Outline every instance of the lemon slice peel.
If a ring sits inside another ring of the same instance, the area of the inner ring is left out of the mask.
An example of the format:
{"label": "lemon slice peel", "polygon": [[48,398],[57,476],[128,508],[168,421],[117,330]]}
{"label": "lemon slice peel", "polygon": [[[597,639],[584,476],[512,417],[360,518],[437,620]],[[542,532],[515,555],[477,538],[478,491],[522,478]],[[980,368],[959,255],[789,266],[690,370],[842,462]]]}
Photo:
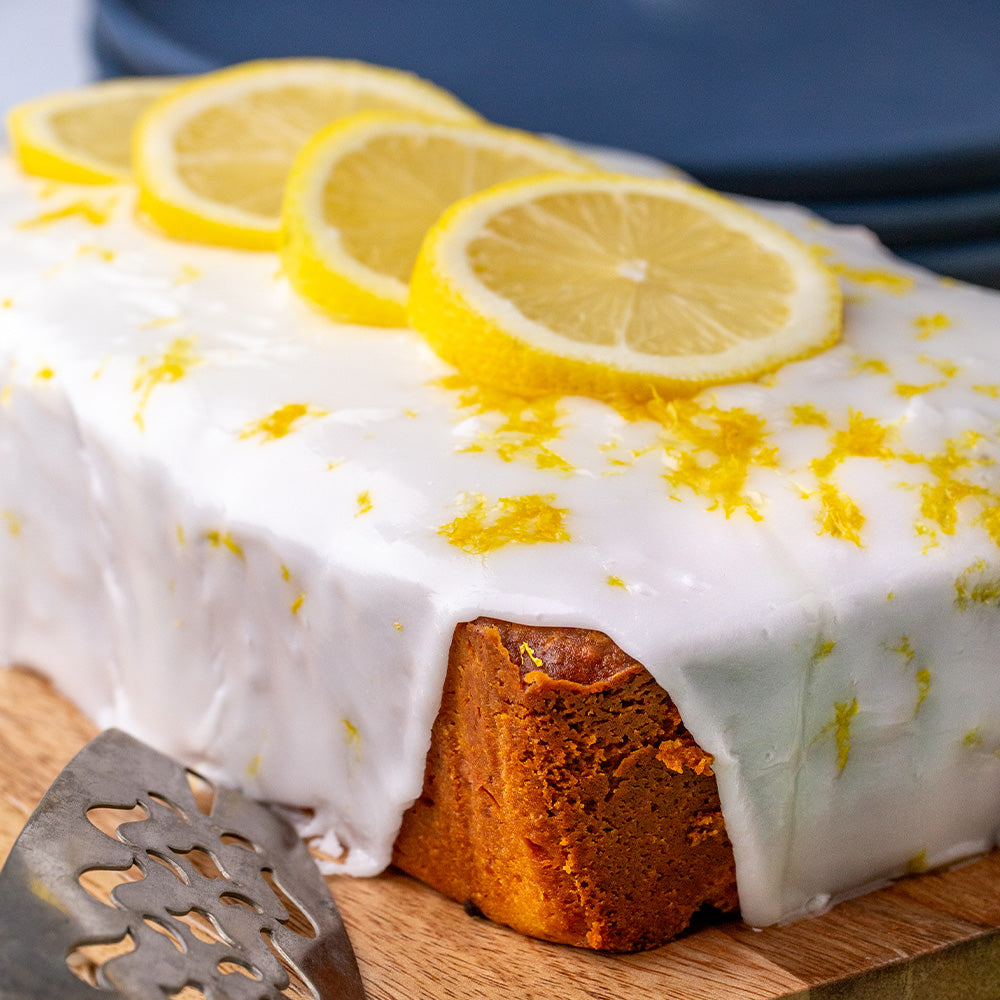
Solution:
{"label": "lemon slice peel", "polygon": [[581,173],[597,170],[596,163],[564,145],[524,132],[481,122],[446,122],[426,117],[379,112],[364,112],[337,121],[312,138],[297,157],[291,171],[283,205],[281,245],[283,268],[294,288],[334,318],[373,325],[404,326],[410,274],[423,236],[444,209],[461,197],[498,181],[556,170]]}
{"label": "lemon slice peel", "polygon": [[104,184],[128,182],[132,177],[129,152],[132,129],[141,112],[154,100],[178,85],[178,78],[150,77],[146,78],[124,78],[98,82],[71,90],[56,91],[21,103],[8,112],[6,123],[14,158],[26,173],[69,183]]}
{"label": "lemon slice peel", "polygon": [[342,116],[373,107],[402,110],[444,119],[479,120],[479,116],[448,92],[408,72],[351,61],[316,57],[257,60],[200,75],[153,104],[140,118],[133,140],[133,165],[139,187],[138,208],[140,215],[164,233],[185,240],[253,249],[277,249],[280,224],[280,206],[289,168],[296,154],[314,133]]}
{"label": "lemon slice peel", "polygon": [[[549,176],[504,184],[462,200],[446,211],[424,241],[411,279],[408,320],[438,354],[475,380],[525,394],[561,393],[642,398],[691,394],[709,385],[748,380],[831,346],[841,334],[842,296],[836,278],[795,235],[736,201],[686,181],[603,174],[577,177]],[[642,331],[651,344],[644,348],[623,342],[621,330]]]}

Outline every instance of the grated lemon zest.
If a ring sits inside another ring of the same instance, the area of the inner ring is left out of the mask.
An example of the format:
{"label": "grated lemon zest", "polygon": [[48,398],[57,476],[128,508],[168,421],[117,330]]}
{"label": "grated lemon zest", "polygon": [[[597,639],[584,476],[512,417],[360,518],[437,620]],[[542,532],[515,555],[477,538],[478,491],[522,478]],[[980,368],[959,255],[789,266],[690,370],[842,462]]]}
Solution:
{"label": "grated lemon zest", "polygon": [[960,365],[951,359],[934,357],[925,353],[923,353],[918,356],[917,360],[921,363],[934,368],[940,375],[946,379],[951,379],[957,376],[961,369]]}
{"label": "grated lemon zest", "polygon": [[918,713],[929,692],[931,684],[931,675],[928,669],[924,668],[917,671],[916,676],[918,692],[917,702],[914,714]]}
{"label": "grated lemon zest", "polygon": [[829,417],[812,403],[791,405],[790,411],[793,424],[797,425],[825,427],[829,425]]}
{"label": "grated lemon zest", "polygon": [[867,374],[886,375],[890,373],[890,368],[887,362],[882,359],[876,358],[866,358],[856,357],[852,366],[852,372],[860,374]]}
{"label": "grated lemon zest", "polygon": [[894,454],[888,443],[895,433],[895,428],[881,423],[877,418],[865,416],[862,412],[851,409],[848,415],[848,427],[834,433],[830,450],[825,457],[815,459],[809,464],[819,478],[829,476],[840,462],[852,457],[887,459],[892,458]]}
{"label": "grated lemon zest", "polygon": [[896,383],[895,388],[896,394],[903,398],[909,398],[930,392],[947,384],[943,381],[921,384],[903,383]]}
{"label": "grated lemon zest", "polygon": [[566,473],[573,471],[573,466],[552,449],[552,443],[561,437],[564,412],[558,396],[524,397],[507,391],[478,384],[460,373],[439,379],[436,384],[459,395],[456,405],[459,410],[472,410],[478,415],[493,415],[495,426],[477,434],[473,442],[462,450],[480,452],[490,451],[506,462],[522,459],[533,462],[536,468]]}
{"label": "grated lemon zest", "polygon": [[849,496],[840,492],[832,483],[825,482],[820,485],[820,496],[821,508],[816,518],[821,527],[817,534],[827,534],[853,543],[863,548],[860,533],[866,519],[857,505]]}
{"label": "grated lemon zest", "polygon": [[228,532],[224,533],[214,529],[206,531],[205,536],[211,545],[216,548],[224,548],[241,559],[245,559],[245,554],[242,548],[231,536]]}
{"label": "grated lemon zest", "polygon": [[856,284],[864,285],[894,295],[904,295],[914,288],[914,278],[886,269],[860,268],[848,265],[841,262],[833,262],[827,264],[834,273]]}
{"label": "grated lemon zest", "polygon": [[[959,611],[966,611],[974,605],[1000,607],[1000,571],[994,576],[987,576],[989,568],[985,560],[979,560],[964,570],[955,582],[956,599],[955,604]],[[973,582],[974,576],[979,578]]]}
{"label": "grated lemon zest", "polygon": [[942,313],[918,315],[913,322],[917,330],[916,338],[920,340],[928,339],[937,332],[952,326],[952,320],[946,315]]}
{"label": "grated lemon zest", "polygon": [[307,417],[317,418],[327,416],[329,412],[306,404],[292,403],[279,408],[261,419],[247,423],[238,437],[242,440],[258,435],[266,441],[281,439],[294,431],[298,422]]}
{"label": "grated lemon zest", "polygon": [[79,218],[95,226],[107,223],[118,200],[113,198],[99,202],[88,199],[81,199],[17,222],[17,229],[26,229],[37,228],[68,219]]}
{"label": "grated lemon zest", "polygon": [[175,382],[187,375],[189,371],[204,360],[194,354],[194,338],[174,338],[160,358],[140,357],[138,361],[138,371],[133,384],[133,391],[139,393],[140,399],[133,420],[143,431],[145,410],[152,392],[157,386]]}
{"label": "grated lemon zest", "polygon": [[555,494],[502,497],[490,504],[482,494],[464,495],[461,502],[467,509],[460,515],[437,530],[447,541],[468,554],[484,555],[509,544],[531,544],[568,542],[571,536],[565,526],[566,509],[555,506]]}
{"label": "grated lemon zest", "polygon": [[817,639],[812,655],[812,662],[815,664],[825,659],[831,655],[836,645],[836,641],[832,640],[823,640],[821,637]]}
{"label": "grated lemon zest", "polygon": [[534,651],[526,640],[519,645],[519,652],[522,656],[526,654],[536,668],[544,668],[544,661],[536,655]]}

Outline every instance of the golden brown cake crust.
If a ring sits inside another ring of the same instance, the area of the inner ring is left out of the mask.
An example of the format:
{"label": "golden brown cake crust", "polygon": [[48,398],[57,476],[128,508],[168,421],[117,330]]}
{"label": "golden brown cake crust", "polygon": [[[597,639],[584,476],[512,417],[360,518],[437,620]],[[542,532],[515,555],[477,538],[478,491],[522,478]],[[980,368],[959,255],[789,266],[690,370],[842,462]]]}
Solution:
{"label": "golden brown cake crust", "polygon": [[533,936],[590,948],[621,951],[653,947],[681,934],[697,911],[708,906],[728,914],[737,908],[733,856],[724,828],[710,759],[693,741],[670,698],[645,669],[600,632],[536,627],[479,619],[455,629],[441,708],[433,731],[423,794],[406,814],[393,857],[399,867],[494,920]]}

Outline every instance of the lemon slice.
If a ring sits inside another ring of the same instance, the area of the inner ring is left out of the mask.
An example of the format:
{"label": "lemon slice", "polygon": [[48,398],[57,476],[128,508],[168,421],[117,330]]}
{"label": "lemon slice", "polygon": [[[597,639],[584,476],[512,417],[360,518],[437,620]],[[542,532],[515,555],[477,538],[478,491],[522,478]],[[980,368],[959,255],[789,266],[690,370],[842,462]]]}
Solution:
{"label": "lemon slice", "polygon": [[8,114],[7,125],[14,155],[24,170],[31,174],[75,183],[105,183],[126,181],[131,177],[130,148],[133,127],[141,112],[154,100],[179,83],[175,78],[124,78],[42,96],[18,105]]}
{"label": "lemon slice", "polygon": [[184,239],[256,249],[273,249],[277,246],[281,201],[288,171],[296,154],[313,134],[340,117],[366,109],[395,110],[454,120],[478,120],[478,116],[452,95],[410,73],[348,61],[320,58],[261,60],[205,74],[154,103],[141,118],[134,138],[133,161],[139,188],[139,210],[168,234]]}
{"label": "lemon slice", "polygon": [[454,124],[381,113],[365,113],[341,120],[313,137],[294,162],[285,195],[281,244],[282,265],[297,291],[339,319],[378,325],[404,325],[410,274],[424,236],[444,210],[460,198],[503,181],[559,170],[589,172],[598,169],[594,163],[561,146],[522,132],[481,124]]}
{"label": "lemon slice", "polygon": [[490,189],[453,205],[427,236],[412,274],[408,319],[440,355],[474,379],[524,393],[562,392],[606,396],[623,393],[638,398],[691,392],[710,384],[747,379],[834,343],[841,326],[841,294],[835,278],[806,245],[780,227],[728,198],[679,180],[618,176],[534,178]]}

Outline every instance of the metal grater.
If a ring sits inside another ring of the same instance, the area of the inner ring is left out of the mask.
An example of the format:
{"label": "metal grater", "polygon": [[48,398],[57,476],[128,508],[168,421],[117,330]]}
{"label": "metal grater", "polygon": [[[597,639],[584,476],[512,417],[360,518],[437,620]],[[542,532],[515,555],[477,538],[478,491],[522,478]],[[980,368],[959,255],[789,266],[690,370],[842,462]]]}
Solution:
{"label": "metal grater", "polygon": [[305,997],[314,1000],[364,1000],[364,991],[351,944],[332,898],[306,846],[289,824],[270,810],[231,789],[215,788],[195,773],[118,730],[108,730],[86,746],[57,777],[19,836],[0,875],[0,1000],[100,1000],[101,996],[129,1000],[197,1000],[255,1000]]}

